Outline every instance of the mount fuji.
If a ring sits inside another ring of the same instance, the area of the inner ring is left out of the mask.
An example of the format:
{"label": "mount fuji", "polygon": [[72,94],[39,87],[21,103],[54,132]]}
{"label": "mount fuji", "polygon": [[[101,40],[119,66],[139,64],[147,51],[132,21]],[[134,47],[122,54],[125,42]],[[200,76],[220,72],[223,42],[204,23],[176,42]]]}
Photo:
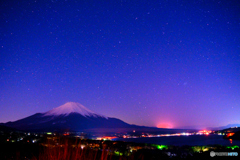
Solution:
{"label": "mount fuji", "polygon": [[129,132],[135,130],[136,132],[161,133],[174,133],[188,131],[181,129],[169,129],[152,127],[148,127],[135,125],[131,125],[119,119],[115,118],[108,117],[98,114],[97,114],[80,104],[75,102],[68,102],[64,104],[45,113],[37,113],[28,117],[12,122],[2,123],[3,126],[22,131],[33,132],[81,132],[98,133]]}
{"label": "mount fuji", "polygon": [[5,126],[13,128],[24,131],[28,131],[43,132],[52,131],[61,132],[68,131],[77,132],[94,129],[98,129],[121,128],[131,128],[136,125],[130,125],[116,118],[112,118],[97,114],[80,104],[75,102],[68,102],[64,104],[45,113],[37,113],[31,116],[12,122],[8,122],[3,125]]}

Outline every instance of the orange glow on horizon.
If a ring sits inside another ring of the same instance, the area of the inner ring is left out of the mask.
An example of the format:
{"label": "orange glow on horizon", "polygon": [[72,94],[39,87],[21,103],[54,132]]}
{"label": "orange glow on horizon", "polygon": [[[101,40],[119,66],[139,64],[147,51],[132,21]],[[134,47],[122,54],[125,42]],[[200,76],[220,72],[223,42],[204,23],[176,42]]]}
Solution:
{"label": "orange glow on horizon", "polygon": [[161,123],[157,125],[157,128],[173,128],[173,126],[171,124],[167,123]]}

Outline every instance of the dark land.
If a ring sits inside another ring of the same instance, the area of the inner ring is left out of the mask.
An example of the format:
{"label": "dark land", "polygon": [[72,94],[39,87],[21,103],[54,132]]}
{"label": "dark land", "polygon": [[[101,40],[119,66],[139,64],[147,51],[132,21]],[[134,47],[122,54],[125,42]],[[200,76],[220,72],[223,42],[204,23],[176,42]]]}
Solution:
{"label": "dark land", "polygon": [[[86,160],[92,159],[99,160],[136,160],[140,159],[144,160],[173,159],[206,159],[210,158],[215,159],[219,159],[222,157],[210,157],[210,151],[219,152],[239,153],[239,146],[223,146],[219,145],[209,146],[175,146],[151,144],[116,141],[85,139],[90,135],[82,133],[80,134],[66,133],[62,134],[49,132],[36,133],[32,132],[21,132],[4,126],[0,126],[1,131],[0,134],[0,160],[13,160],[17,159],[22,160],[30,159],[29,160],[65,160],[75,159]],[[240,158],[237,156],[228,157],[228,159],[235,159]],[[223,131],[233,131],[229,129]]]}

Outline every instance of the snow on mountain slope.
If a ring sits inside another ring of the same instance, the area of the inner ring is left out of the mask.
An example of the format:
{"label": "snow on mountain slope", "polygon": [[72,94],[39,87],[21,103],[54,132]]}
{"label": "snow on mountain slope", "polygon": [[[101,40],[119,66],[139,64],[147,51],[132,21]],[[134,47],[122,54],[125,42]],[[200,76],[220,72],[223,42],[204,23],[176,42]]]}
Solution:
{"label": "snow on mountain slope", "polygon": [[68,102],[66,103],[65,104],[51,110],[45,113],[44,112],[44,116],[53,116],[64,115],[66,116],[70,114],[71,113],[76,113],[80,114],[85,117],[87,116],[89,117],[91,116],[98,117],[96,116],[105,117],[97,114],[96,114],[92,111],[80,104],[75,102]]}

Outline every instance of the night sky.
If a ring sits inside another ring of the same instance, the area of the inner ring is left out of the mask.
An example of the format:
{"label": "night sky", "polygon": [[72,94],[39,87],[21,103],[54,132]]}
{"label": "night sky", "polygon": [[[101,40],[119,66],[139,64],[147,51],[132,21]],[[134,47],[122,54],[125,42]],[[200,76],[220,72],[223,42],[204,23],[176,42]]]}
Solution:
{"label": "night sky", "polygon": [[240,4],[238,0],[164,0],[160,1],[122,0],[100,1],[87,0],[83,1],[63,0],[5,0],[0,2],[0,118],[0,122],[13,121],[40,112],[45,112],[68,102],[78,102],[94,112],[111,117],[119,118],[127,123],[147,126],[168,127],[178,128],[188,126],[214,127],[235,123],[240,123]]}

